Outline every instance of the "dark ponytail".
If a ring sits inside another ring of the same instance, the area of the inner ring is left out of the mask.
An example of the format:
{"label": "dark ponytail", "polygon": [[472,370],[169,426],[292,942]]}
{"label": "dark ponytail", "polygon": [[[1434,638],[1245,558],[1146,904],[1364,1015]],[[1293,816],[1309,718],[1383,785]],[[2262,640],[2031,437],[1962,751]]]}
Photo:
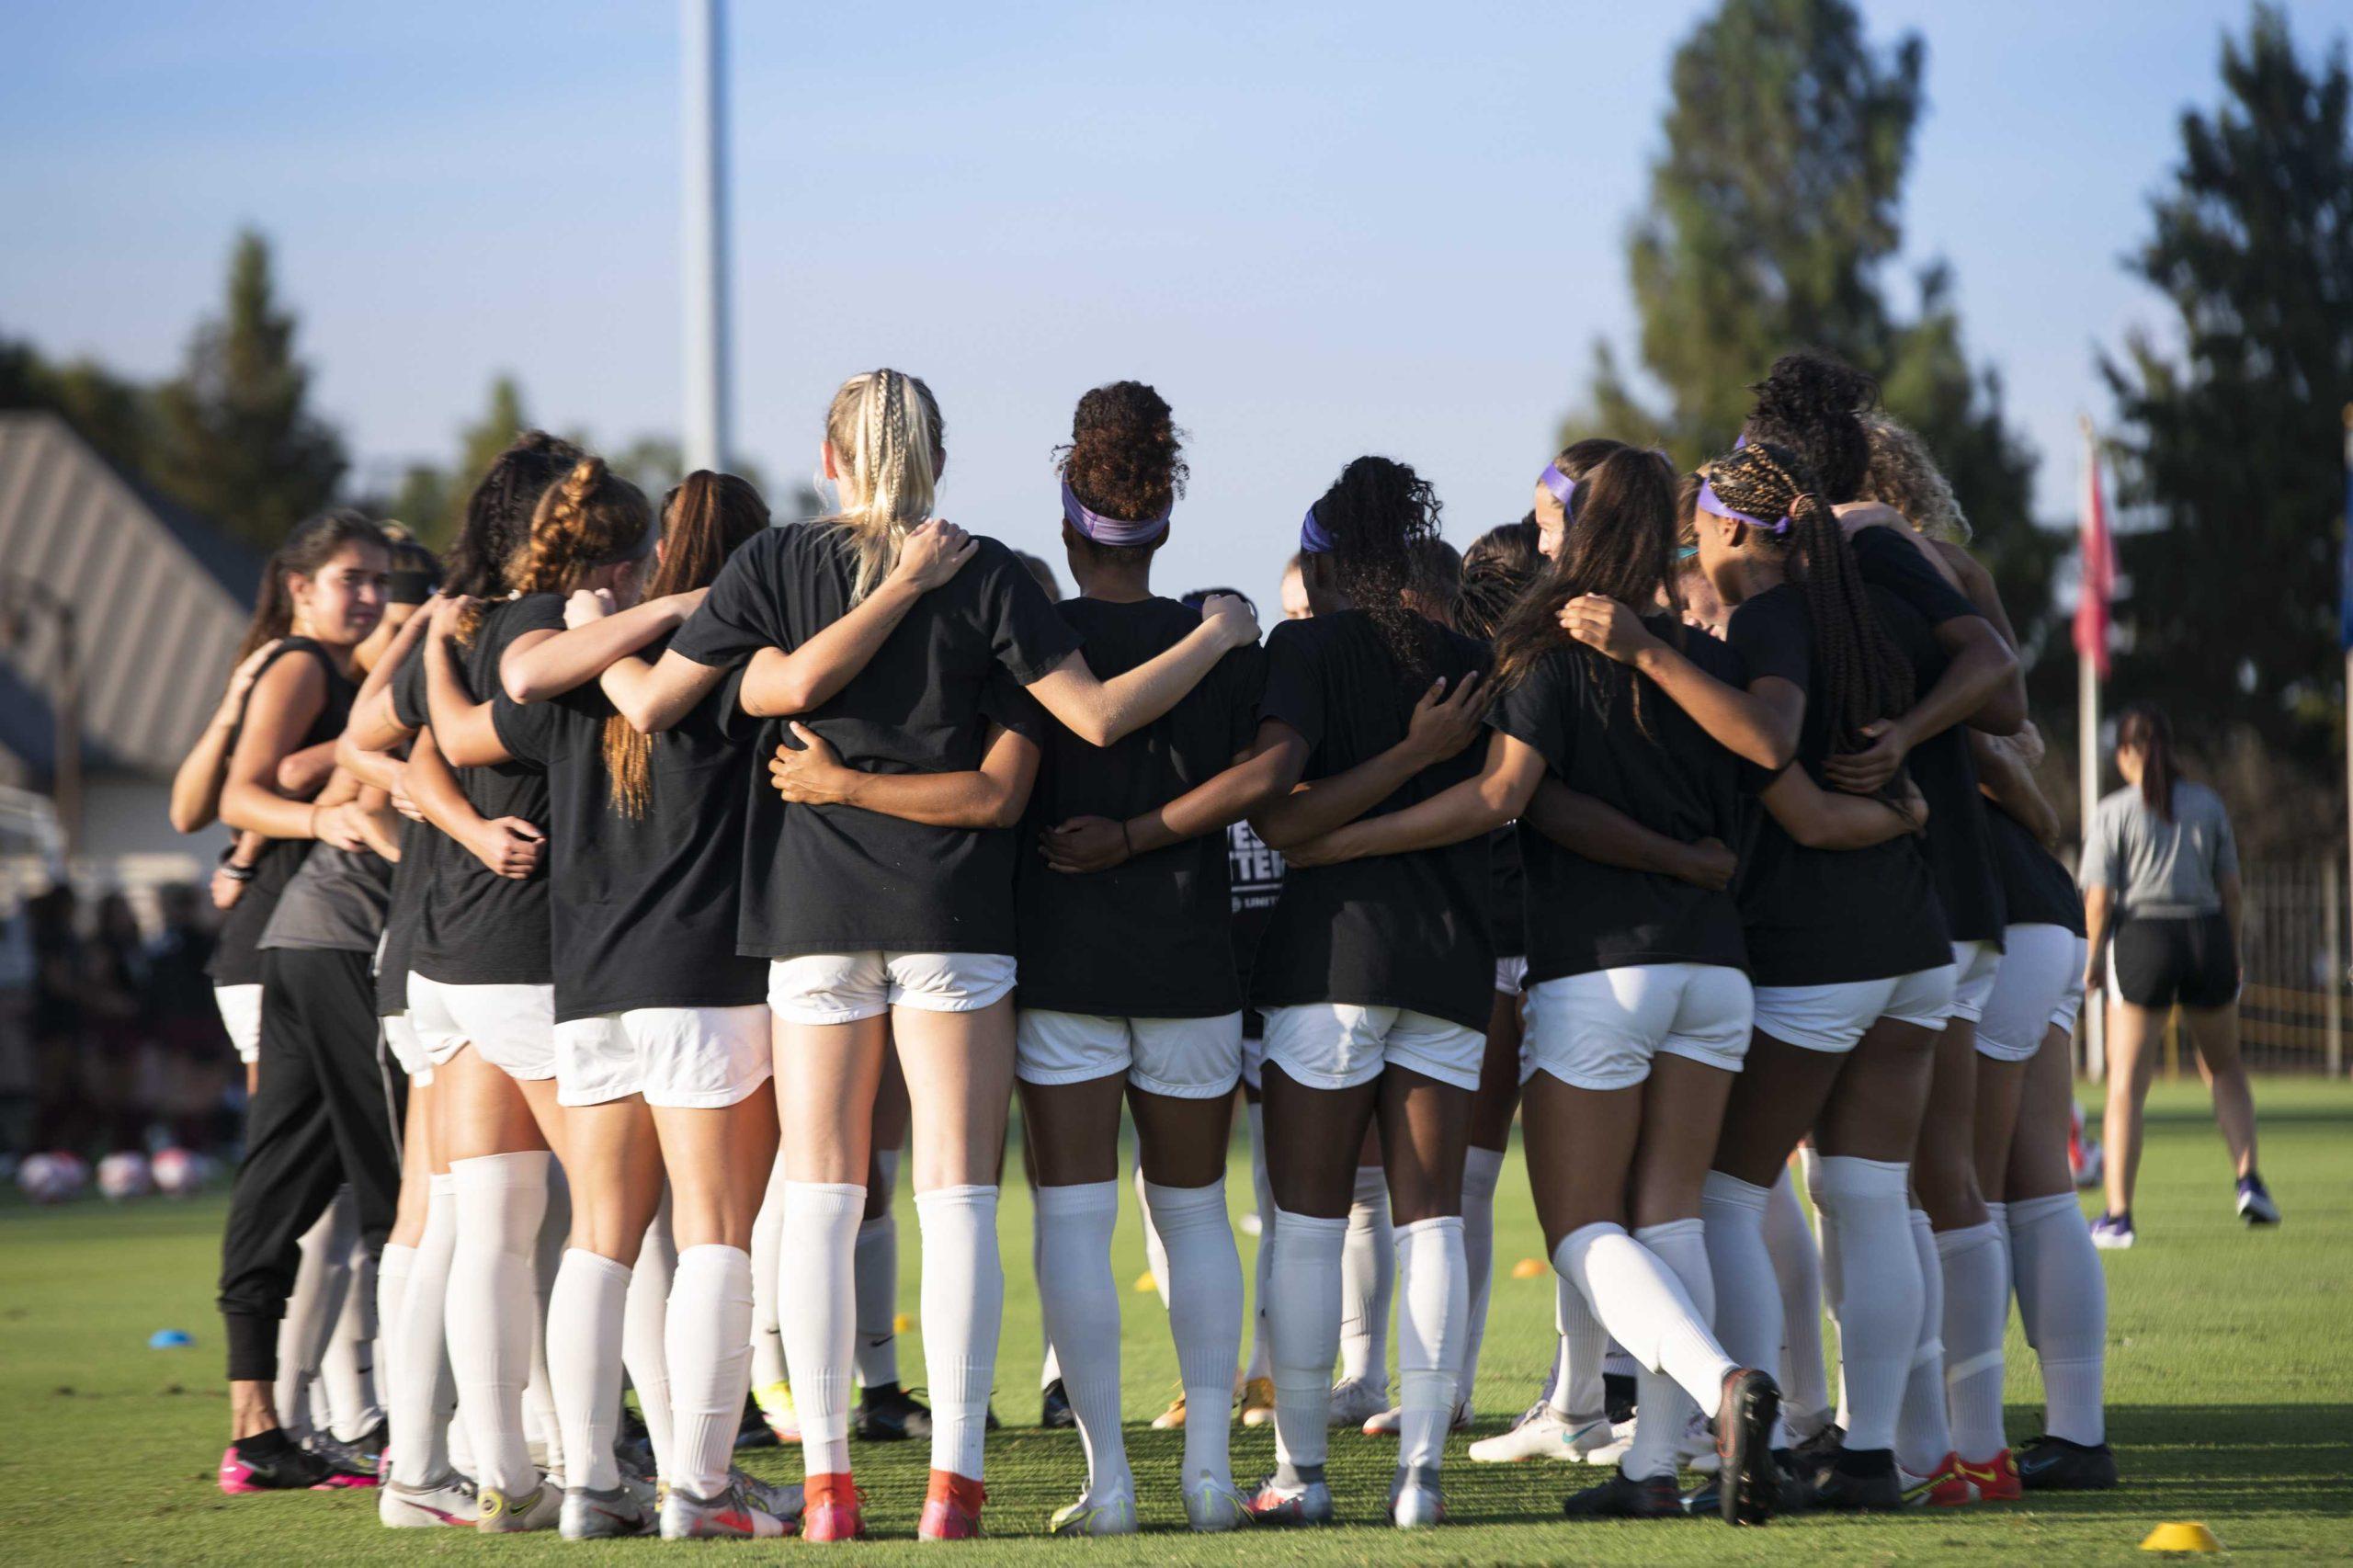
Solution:
{"label": "dark ponytail", "polygon": [[2171,820],[2174,813],[2174,790],[2179,777],[2171,722],[2163,709],[2146,701],[2129,705],[2119,717],[2116,747],[2138,750],[2143,758],[2139,787],[2144,804],[2162,820]]}
{"label": "dark ponytail", "polygon": [[1461,581],[1456,602],[1456,627],[1468,635],[1493,642],[1514,606],[1534,583],[1546,564],[1539,550],[1540,530],[1532,513],[1518,522],[1501,526],[1479,537],[1463,554]]}
{"label": "dark ponytail", "polygon": [[292,601],[285,583],[278,552],[273,551],[265,559],[256,590],[255,608],[232,664],[240,665],[264,644],[289,635],[291,627]]}
{"label": "dark ponytail", "polygon": [[1367,455],[1351,461],[1312,509],[1331,548],[1302,560],[1302,570],[1328,571],[1338,592],[1370,619],[1397,670],[1402,689],[1417,698],[1428,685],[1438,635],[1436,626],[1410,608],[1406,595],[1415,585],[1417,558],[1424,541],[1438,539],[1440,504],[1432,486],[1409,466],[1385,458]]}

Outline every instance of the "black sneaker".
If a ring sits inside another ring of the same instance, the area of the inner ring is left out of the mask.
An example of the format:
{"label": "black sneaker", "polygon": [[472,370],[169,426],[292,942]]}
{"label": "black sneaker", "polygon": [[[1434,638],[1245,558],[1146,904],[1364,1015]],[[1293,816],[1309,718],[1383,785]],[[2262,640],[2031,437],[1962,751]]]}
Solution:
{"label": "black sneaker", "polygon": [[929,1409],[895,1383],[881,1388],[865,1389],[854,1415],[853,1435],[864,1441],[895,1441],[929,1438],[933,1430]]}
{"label": "black sneaker", "polygon": [[314,1433],[306,1446],[314,1455],[324,1460],[341,1484],[348,1486],[376,1485],[389,1440],[388,1427],[381,1421],[372,1430],[356,1441],[345,1442],[325,1430]]}
{"label": "black sneaker", "polygon": [[236,1494],[264,1491],[324,1488],[340,1484],[328,1461],[293,1443],[281,1427],[231,1443],[222,1454],[218,1472],[219,1486],[224,1494]]}
{"label": "black sneaker", "polygon": [[739,1449],[779,1447],[779,1441],[774,1431],[768,1425],[756,1399],[747,1393],[737,1433],[733,1447]]}
{"label": "black sneaker", "polygon": [[1728,1525],[1762,1525],[1771,1517],[1780,1501],[1781,1475],[1771,1449],[1772,1435],[1779,1415],[1780,1396],[1775,1381],[1763,1371],[1738,1368],[1723,1379],[1716,1421],[1716,1446],[1722,1479],[1719,1511]]}
{"label": "black sneaker", "polygon": [[1637,1380],[1631,1375],[1605,1373],[1603,1380],[1605,1398],[1605,1414],[1613,1424],[1621,1424],[1635,1418]]}
{"label": "black sneaker", "polygon": [[1834,1421],[1799,1444],[1793,1451],[1797,1467],[1802,1474],[1810,1474],[1815,1470],[1831,1462],[1844,1448],[1845,1430]]}
{"label": "black sneaker", "polygon": [[1619,1469],[1603,1483],[1569,1494],[1563,1503],[1563,1516],[1574,1519],[1617,1518],[1662,1518],[1681,1517],[1683,1510],[1672,1475],[1640,1482],[1630,1479]]}
{"label": "black sneaker", "polygon": [[1048,1384],[1043,1391],[1041,1400],[1040,1427],[1049,1430],[1064,1430],[1075,1428],[1076,1420],[1068,1400],[1063,1381],[1058,1378]]}
{"label": "black sneaker", "polygon": [[614,1446],[617,1463],[624,1470],[635,1475],[654,1476],[658,1471],[647,1426],[635,1409],[624,1403],[620,1408]]}
{"label": "black sneaker", "polygon": [[1863,1512],[1897,1511],[1906,1506],[1902,1480],[1889,1450],[1865,1451],[1844,1449],[1821,1471],[1813,1487],[1813,1506],[1821,1510]]}
{"label": "black sneaker", "polygon": [[2110,1490],[2119,1484],[2119,1471],[2114,1453],[2108,1444],[2086,1446],[2043,1434],[2018,1449],[2013,1457],[2023,1490],[2064,1491]]}

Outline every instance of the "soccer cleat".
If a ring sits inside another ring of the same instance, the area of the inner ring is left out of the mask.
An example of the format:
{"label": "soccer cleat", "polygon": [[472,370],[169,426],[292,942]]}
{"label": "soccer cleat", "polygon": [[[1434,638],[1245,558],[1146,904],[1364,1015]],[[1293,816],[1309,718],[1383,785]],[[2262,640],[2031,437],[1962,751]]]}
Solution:
{"label": "soccer cleat", "polygon": [[1202,1472],[1188,1486],[1183,1496],[1188,1528],[1197,1533],[1221,1533],[1232,1531],[1252,1521],[1250,1503],[1229,1480]]}
{"label": "soccer cleat", "polygon": [[1239,1400],[1240,1418],[1245,1427],[1255,1427],[1270,1424],[1273,1418],[1274,1391],[1270,1377],[1245,1380]]}
{"label": "soccer cleat", "polygon": [[1151,1426],[1154,1430],[1181,1430],[1185,1426],[1187,1415],[1187,1398],[1180,1389],[1165,1410],[1152,1420]]}
{"label": "soccer cleat", "polygon": [[1834,1420],[1823,1426],[1812,1436],[1800,1442],[1792,1453],[1802,1471],[1808,1473],[1834,1460],[1844,1447],[1845,1429]]}
{"label": "soccer cleat", "polygon": [[981,1512],[986,1494],[982,1482],[934,1468],[930,1472],[928,1491],[918,1523],[918,1540],[945,1540],[978,1539],[982,1534]]}
{"label": "soccer cleat", "polygon": [[784,1519],[789,1526],[797,1528],[804,1510],[804,1489],[801,1484],[768,1483],[751,1476],[739,1467],[730,1466],[729,1485],[741,1487],[746,1498],[754,1506]]}
{"label": "soccer cleat", "polygon": [[2047,1435],[2033,1438],[2017,1452],[2015,1466],[2021,1490],[2041,1491],[2083,1491],[2112,1489],[2120,1483],[2114,1452],[2106,1443],[2086,1446]]}
{"label": "soccer cleat", "polygon": [[1980,1500],[1976,1490],[1963,1471],[1957,1454],[1949,1452],[1924,1476],[1898,1467],[1905,1506],[1955,1507],[1972,1506]]}
{"label": "soccer cleat", "polygon": [[1363,1428],[1366,1424],[1390,1410],[1385,1380],[1350,1379],[1336,1383],[1332,1389],[1327,1417],[1329,1426]]}
{"label": "soccer cleat", "polygon": [[2124,1250],[2133,1246],[2137,1238],[2129,1210],[2120,1215],[2104,1213],[2093,1221],[2090,1227],[2090,1234],[2095,1247],[2103,1250]]}
{"label": "soccer cleat", "polygon": [[1881,1449],[1879,1458],[1884,1468],[1855,1462],[1858,1457],[1853,1450],[1842,1450],[1820,1473],[1813,1487],[1813,1507],[1822,1510],[1838,1512],[1870,1512],[1895,1511],[1907,1506],[1903,1479],[1891,1456]]}
{"label": "soccer cleat", "polygon": [[[1390,1406],[1365,1421],[1360,1430],[1364,1436],[1379,1437],[1398,1437],[1402,1425],[1402,1406]],[[1449,1430],[1453,1433],[1468,1432],[1472,1425],[1472,1413],[1468,1403],[1455,1405],[1449,1420]]]}
{"label": "soccer cleat", "polygon": [[2251,1172],[2239,1179],[2236,1185],[2235,1209],[2237,1215],[2251,1226],[2275,1225],[2280,1222],[2280,1213],[2258,1174]]}
{"label": "soccer cleat", "polygon": [[605,1540],[651,1534],[657,1523],[654,1515],[632,1488],[625,1483],[610,1489],[568,1488],[563,1493],[559,1522],[559,1534],[566,1540]]}
{"label": "soccer cleat", "polygon": [[693,1495],[678,1485],[665,1488],[660,1506],[659,1527],[662,1539],[671,1540],[707,1539],[774,1539],[793,1534],[794,1520],[760,1504],[743,1479],[733,1478],[718,1495],[708,1498]]}
{"label": "soccer cleat", "polygon": [[1543,1460],[1558,1462],[1583,1462],[1588,1454],[1617,1440],[1611,1425],[1603,1415],[1572,1416],[1558,1412],[1541,1400],[1522,1415],[1508,1431],[1471,1443],[1468,1455],[1474,1462],[1492,1463]]}
{"label": "soccer cleat", "polygon": [[387,1528],[471,1528],[477,1522],[477,1506],[473,1486],[453,1472],[430,1486],[410,1487],[388,1480],[379,1492],[379,1523]]}
{"label": "soccer cleat", "polygon": [[2009,1449],[2005,1449],[1983,1462],[1960,1461],[1961,1473],[1975,1491],[1978,1501],[1988,1503],[2019,1501],[2022,1494],[2018,1471]]}
{"label": "soccer cleat", "polygon": [[347,1483],[337,1480],[326,1460],[287,1439],[256,1454],[241,1453],[235,1442],[224,1449],[218,1471],[219,1489],[231,1495],[274,1490],[332,1489]]}
{"label": "soccer cleat", "polygon": [[371,1430],[356,1440],[346,1442],[324,1431],[313,1434],[307,1447],[327,1463],[332,1472],[328,1484],[344,1487],[371,1487],[378,1484],[385,1464],[389,1440],[388,1426],[380,1421]]}
{"label": "soccer cleat", "polygon": [[1042,1390],[1040,1426],[1044,1430],[1064,1430],[1076,1428],[1076,1418],[1069,1402],[1063,1380],[1056,1378]]}
{"label": "soccer cleat", "polygon": [[801,1442],[801,1433],[797,1414],[789,1382],[779,1381],[753,1390],[753,1395],[769,1428],[779,1444],[791,1445]]}
{"label": "soccer cleat", "polygon": [[1614,1471],[1604,1483],[1567,1495],[1563,1504],[1563,1516],[1574,1519],[1679,1517],[1684,1510],[1672,1475],[1635,1481],[1620,1471]]}
{"label": "soccer cleat", "polygon": [[915,1398],[911,1392],[894,1384],[887,1388],[864,1391],[854,1415],[852,1431],[860,1440],[882,1442],[928,1438],[932,1434],[931,1410]]}
{"label": "soccer cleat", "polygon": [[804,1508],[801,1517],[801,1535],[803,1541],[820,1543],[848,1541],[864,1538],[862,1498],[847,1472],[810,1476],[804,1483]]}
{"label": "soccer cleat", "polygon": [[1725,1376],[1721,1389],[1714,1449],[1720,1480],[1720,1513],[1726,1523],[1738,1526],[1765,1524],[1779,1504],[1781,1476],[1770,1446],[1781,1406],[1778,1386],[1768,1375],[1752,1369],[1737,1369]]}
{"label": "soccer cleat", "polygon": [[560,1524],[565,1494],[544,1476],[532,1493],[511,1496],[494,1488],[485,1487],[479,1489],[476,1528],[483,1533],[518,1533],[551,1529]]}
{"label": "soccer cleat", "polygon": [[1133,1494],[1121,1492],[1098,1501],[1083,1494],[1076,1501],[1054,1512],[1049,1523],[1049,1534],[1057,1537],[1086,1537],[1131,1535],[1138,1529]]}
{"label": "soccer cleat", "polygon": [[1329,1485],[1321,1479],[1289,1487],[1279,1486],[1271,1477],[1248,1502],[1248,1510],[1256,1522],[1277,1526],[1314,1526],[1333,1524],[1336,1517]]}
{"label": "soccer cleat", "polygon": [[779,1440],[767,1422],[766,1415],[757,1403],[747,1392],[733,1446],[737,1449],[767,1448],[779,1446]]}
{"label": "soccer cleat", "polygon": [[1389,1506],[1390,1521],[1399,1529],[1429,1528],[1445,1522],[1446,1515],[1438,1468],[1434,1465],[1399,1466],[1392,1483]]}

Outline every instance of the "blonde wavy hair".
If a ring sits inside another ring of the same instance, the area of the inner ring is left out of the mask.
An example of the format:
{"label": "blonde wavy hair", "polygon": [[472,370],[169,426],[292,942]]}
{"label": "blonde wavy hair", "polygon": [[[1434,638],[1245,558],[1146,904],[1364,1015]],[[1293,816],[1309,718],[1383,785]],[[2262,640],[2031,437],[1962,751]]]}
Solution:
{"label": "blonde wavy hair", "polygon": [[861,602],[894,568],[906,534],[930,517],[944,457],[944,424],[936,399],[922,380],[887,368],[851,378],[834,395],[826,419],[826,438],[837,466],[839,511],[819,520],[819,526],[840,528],[849,535],[857,557],[851,604]]}
{"label": "blonde wavy hair", "polygon": [[1966,516],[1924,440],[1915,430],[1883,413],[1873,411],[1860,416],[1868,438],[1869,462],[1858,499],[1881,502],[1902,514],[1918,532],[1930,539],[1956,545],[1968,545],[1974,534]]}

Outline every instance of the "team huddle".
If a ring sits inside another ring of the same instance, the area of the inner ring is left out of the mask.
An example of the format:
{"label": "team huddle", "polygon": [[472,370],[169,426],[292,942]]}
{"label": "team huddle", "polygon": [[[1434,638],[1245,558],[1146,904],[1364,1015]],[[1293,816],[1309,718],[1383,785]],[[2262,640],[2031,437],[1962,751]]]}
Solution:
{"label": "team huddle", "polygon": [[[1076,1425],[1085,1467],[1054,1534],[1131,1533],[1139,1487],[1175,1485],[1194,1530],[1335,1522],[1326,1442],[1343,1425],[1397,1444],[1386,1515],[1400,1528],[1442,1523],[1447,1437],[1465,1429],[1491,1292],[1495,1196],[1516,1119],[1555,1279],[1558,1357],[1533,1407],[1471,1460],[1584,1460],[1608,1473],[1564,1501],[1572,1519],[1962,1506],[2116,1483],[2102,1416],[2106,1290],[2070,1170],[2071,1034],[2086,971],[2083,903],[2057,858],[2010,625],[1931,458],[1854,370],[1801,353],[1770,368],[1736,445],[1693,473],[1627,442],[1581,439],[1542,468],[1529,517],[1449,548],[1432,486],[1402,461],[1360,456],[1306,507],[1273,630],[1231,588],[1163,597],[1151,577],[1188,472],[1169,405],[1132,381],[1086,392],[1059,451],[1061,533],[1078,593],[1059,602],[1021,554],[934,516],[949,446],[930,390],[889,369],[848,381],[827,410],[820,458],[835,509],[781,528],[743,478],[699,471],[658,506],[593,454],[532,432],[492,463],[443,562],[353,512],[311,519],[276,553],[241,667],[189,766],[237,835],[215,885],[233,903],[213,971],[223,1017],[257,1075],[220,1278],[233,1396],[223,1490],[376,1484],[385,1526],[845,1540],[867,1534],[851,1441],[929,1440],[922,1539],[979,1536],[1005,1282],[996,1222],[1011,1100],[1021,1100],[1051,1418]],[[1120,1290],[1111,1268],[1124,1128],[1181,1380],[1179,1473],[1139,1476],[1122,1444]],[[371,1263],[381,1423],[339,1435],[301,1410],[334,1327],[302,1265],[329,1250]],[[892,1191],[904,1175],[919,1217],[926,1405],[899,1383]],[[2047,1391],[2043,1435],[2014,1450],[2003,1426],[2004,1333],[2014,1293]],[[1224,1191],[1237,1090],[1246,1112],[1262,1236],[1248,1290]],[[805,1458],[800,1485],[766,1485],[733,1465],[748,1400]],[[1233,1417],[1274,1427],[1274,1473],[1237,1485],[1228,1441]]]}

